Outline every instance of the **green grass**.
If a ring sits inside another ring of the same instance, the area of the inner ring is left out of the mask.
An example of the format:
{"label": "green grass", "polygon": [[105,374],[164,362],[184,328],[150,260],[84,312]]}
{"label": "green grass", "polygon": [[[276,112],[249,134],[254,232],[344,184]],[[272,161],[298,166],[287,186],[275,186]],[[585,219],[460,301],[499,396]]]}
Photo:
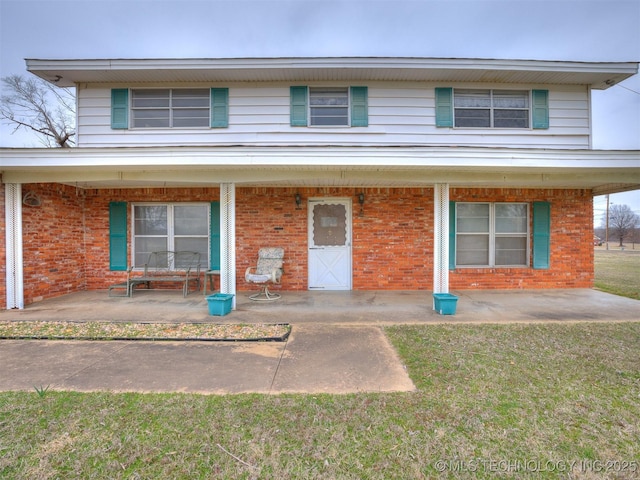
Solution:
{"label": "green grass", "polygon": [[595,287],[606,292],[635,299],[640,299],[640,250],[632,250],[628,248],[622,251],[618,248],[607,250],[602,247],[595,248]]}
{"label": "green grass", "polygon": [[[334,395],[229,395],[72,393],[49,390],[43,397],[34,392],[0,393],[0,478],[280,478],[537,478],[635,478],[640,474],[640,323],[586,324],[563,325],[435,325],[390,327],[386,330],[419,390],[410,393]],[[611,462],[609,471],[598,462]],[[575,462],[573,473],[566,471]]]}

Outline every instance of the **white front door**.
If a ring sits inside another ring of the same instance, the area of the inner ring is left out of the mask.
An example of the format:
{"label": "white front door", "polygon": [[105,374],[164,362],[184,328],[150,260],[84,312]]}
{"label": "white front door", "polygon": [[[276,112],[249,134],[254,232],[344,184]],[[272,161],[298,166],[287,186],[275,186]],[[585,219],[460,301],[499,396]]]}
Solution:
{"label": "white front door", "polygon": [[308,257],[309,271],[308,279],[309,289],[338,290],[351,290],[352,286],[351,255],[351,199],[310,199],[308,204],[309,212],[309,242],[309,253]]}

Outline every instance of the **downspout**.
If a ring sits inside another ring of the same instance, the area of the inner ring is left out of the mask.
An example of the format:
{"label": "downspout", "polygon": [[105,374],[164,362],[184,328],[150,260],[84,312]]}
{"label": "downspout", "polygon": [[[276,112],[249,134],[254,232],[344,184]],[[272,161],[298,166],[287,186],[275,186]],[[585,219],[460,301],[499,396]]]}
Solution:
{"label": "downspout", "polygon": [[5,184],[5,211],[6,245],[6,309],[24,309],[24,282],[23,259],[22,222],[22,191],[21,184]]}

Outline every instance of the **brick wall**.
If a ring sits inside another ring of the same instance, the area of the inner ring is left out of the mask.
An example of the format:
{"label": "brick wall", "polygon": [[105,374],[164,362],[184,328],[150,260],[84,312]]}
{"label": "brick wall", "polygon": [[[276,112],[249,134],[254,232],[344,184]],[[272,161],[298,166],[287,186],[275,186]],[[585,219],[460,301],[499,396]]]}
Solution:
{"label": "brick wall", "polygon": [[[262,246],[283,246],[285,250],[285,274],[282,279],[282,290],[307,290],[308,211],[306,203],[309,198],[351,198],[353,206],[352,260],[354,290],[411,290],[427,288],[431,283],[433,245],[431,227],[433,216],[433,189],[389,189],[293,188],[272,189],[266,188],[245,188],[236,190],[236,221],[238,290],[246,289],[243,280],[246,267],[255,264],[258,249]],[[294,200],[295,193],[300,193],[304,204],[297,210]],[[365,194],[365,202],[361,210],[356,197],[361,191]]]}
{"label": "brick wall", "polygon": [[593,204],[590,190],[540,190],[518,189],[463,189],[455,188],[450,193],[450,199],[454,201],[491,202],[523,202],[546,201],[551,203],[551,247],[550,268],[546,270],[535,270],[531,268],[483,268],[460,269],[450,272],[450,289],[521,289],[548,288],[589,288],[593,287],[594,253],[592,242],[593,232]]}
{"label": "brick wall", "polygon": [[[353,205],[353,290],[402,290],[431,289],[433,270],[433,190],[428,188],[240,188],[236,188],[237,287],[239,291],[253,289],[244,282],[244,270],[255,263],[260,246],[284,246],[286,259],[281,290],[307,290],[308,213],[306,203],[309,198],[351,198]],[[23,185],[23,191],[34,190],[43,200],[41,207],[24,207],[25,271],[25,303],[85,289],[103,289],[126,278],[126,272],[109,272],[109,202],[210,202],[219,200],[219,188],[172,188],[77,190],[72,187],[52,185]],[[467,189],[451,189],[451,200],[458,201],[520,202],[547,201],[551,203],[551,269],[535,270],[528,268],[490,269],[458,269],[450,273],[451,289],[576,288],[591,287],[593,283],[592,200],[588,190]],[[293,198],[299,192],[304,201],[298,209]],[[359,192],[366,194],[362,211],[357,198]],[[4,241],[0,253],[3,258],[0,272],[4,273]],[[4,213],[0,219],[0,227],[4,238]]]}
{"label": "brick wall", "polygon": [[25,304],[86,289],[84,242],[84,192],[68,186],[57,184],[26,184],[21,187],[23,195],[31,191],[41,198],[41,206],[22,206],[23,223],[23,243],[24,295]]}
{"label": "brick wall", "polygon": [[[219,188],[175,188],[171,189],[159,188],[141,188],[139,189],[115,189],[85,190],[86,245],[88,274],[86,281],[88,290],[107,288],[109,285],[125,281],[127,276],[126,271],[109,271],[109,202],[125,202],[129,203],[138,202],[210,202],[219,200]],[[132,265],[131,254],[131,221],[129,208],[128,214],[129,230],[128,246],[129,258],[128,264]],[[100,272],[96,276],[95,272]]]}
{"label": "brick wall", "polygon": [[[285,188],[236,188],[236,270],[238,290],[255,289],[255,286],[247,285],[244,279],[246,268],[256,264],[259,247],[269,246],[285,248],[285,261],[281,287],[275,285],[272,290],[307,290],[307,214],[306,201],[312,190]],[[301,207],[297,208],[294,198],[297,192],[304,198]]]}
{"label": "brick wall", "polygon": [[354,200],[353,253],[353,289],[358,290],[407,290],[430,289],[432,284],[433,270],[433,188],[372,189],[363,189],[365,200],[361,213],[360,205]]}

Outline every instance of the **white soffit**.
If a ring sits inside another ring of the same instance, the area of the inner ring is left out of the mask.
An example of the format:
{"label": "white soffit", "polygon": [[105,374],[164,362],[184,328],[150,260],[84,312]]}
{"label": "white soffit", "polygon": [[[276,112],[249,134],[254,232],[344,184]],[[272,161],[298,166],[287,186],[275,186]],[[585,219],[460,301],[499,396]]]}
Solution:
{"label": "white soffit", "polygon": [[384,58],[346,57],[341,58],[183,59],[105,59],[85,60],[27,59],[27,70],[43,79],[61,86],[73,86],[80,83],[132,84],[150,82],[311,82],[334,81],[409,81],[432,82],[469,82],[589,85],[596,89],[605,89],[637,73],[638,62],[579,62],[520,60],[408,58]]}

